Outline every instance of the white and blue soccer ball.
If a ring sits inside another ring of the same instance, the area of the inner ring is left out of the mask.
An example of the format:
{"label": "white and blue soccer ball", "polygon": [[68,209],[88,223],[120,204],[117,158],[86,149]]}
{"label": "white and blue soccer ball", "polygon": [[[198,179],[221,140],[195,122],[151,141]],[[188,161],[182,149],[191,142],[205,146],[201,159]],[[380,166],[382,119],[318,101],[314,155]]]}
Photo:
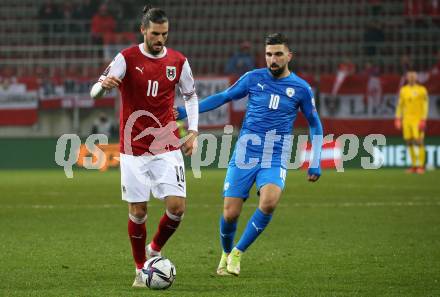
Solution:
{"label": "white and blue soccer ball", "polygon": [[146,261],[142,269],[142,279],[148,288],[156,290],[163,290],[167,289],[171,286],[175,279],[176,275],[176,269],[174,265],[170,260],[166,258],[161,256],[156,256],[158,257],[153,257]]}

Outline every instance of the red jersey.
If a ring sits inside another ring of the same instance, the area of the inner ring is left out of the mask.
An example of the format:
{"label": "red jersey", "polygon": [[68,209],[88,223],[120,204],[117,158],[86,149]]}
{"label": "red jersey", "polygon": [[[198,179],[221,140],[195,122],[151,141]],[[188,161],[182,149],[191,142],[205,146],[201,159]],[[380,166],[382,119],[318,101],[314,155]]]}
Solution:
{"label": "red jersey", "polygon": [[119,77],[122,81],[119,87],[121,95],[120,126],[120,153],[135,155],[154,155],[178,149],[179,145],[178,132],[173,112],[176,84],[180,87],[182,94],[190,97],[194,92],[194,80],[187,59],[180,52],[170,49],[164,48],[163,52],[156,57],[144,51],[143,43],[126,49],[119,53],[100,78],[100,82],[108,75]]}

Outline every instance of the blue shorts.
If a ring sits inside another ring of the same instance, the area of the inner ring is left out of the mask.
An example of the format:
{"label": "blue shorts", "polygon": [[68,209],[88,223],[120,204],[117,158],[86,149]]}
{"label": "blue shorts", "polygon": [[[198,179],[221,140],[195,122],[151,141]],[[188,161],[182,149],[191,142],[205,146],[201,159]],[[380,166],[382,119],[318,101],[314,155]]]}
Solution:
{"label": "blue shorts", "polygon": [[258,192],[265,184],[274,184],[278,186],[283,190],[284,189],[287,170],[281,166],[276,166],[268,168],[262,168],[258,165],[250,169],[241,169],[234,165],[229,165],[225,179],[224,186],[223,197],[235,197],[245,199],[249,198],[249,192],[255,181]]}

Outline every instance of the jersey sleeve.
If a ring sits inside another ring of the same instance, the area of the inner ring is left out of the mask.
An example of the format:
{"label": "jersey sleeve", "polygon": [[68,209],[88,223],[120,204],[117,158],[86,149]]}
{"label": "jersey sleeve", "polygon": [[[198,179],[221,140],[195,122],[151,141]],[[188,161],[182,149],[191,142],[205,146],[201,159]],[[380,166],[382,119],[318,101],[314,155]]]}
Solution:
{"label": "jersey sleeve", "polygon": [[179,87],[180,91],[184,97],[185,101],[186,100],[192,97],[195,93],[195,84],[191,69],[188,60],[186,59],[183,65],[181,74],[179,82]]}
{"label": "jersey sleeve", "polygon": [[[249,92],[249,72],[245,74],[230,87],[224,91],[207,97],[199,102],[199,113],[203,113],[217,108],[222,105],[233,100],[241,99],[246,96]],[[183,107],[178,107],[177,110],[179,114],[178,119],[184,119],[188,115]]]}
{"label": "jersey sleeve", "polygon": [[227,101],[240,99],[248,95],[249,91],[249,85],[250,77],[251,75],[249,71],[242,76],[231,86],[223,92],[225,96],[230,100]]}
{"label": "jersey sleeve", "polygon": [[126,71],[126,62],[124,56],[120,53],[118,53],[111,63],[109,65],[105,70],[100,77],[98,81],[101,82],[107,77],[109,76],[113,76],[117,77],[122,80],[124,78]]}
{"label": "jersey sleeve", "polygon": [[399,119],[402,118],[403,106],[403,94],[404,90],[405,89],[401,88],[399,93],[397,105],[396,107],[395,118]]}
{"label": "jersey sleeve", "polygon": [[426,120],[428,116],[429,106],[429,98],[428,93],[426,88],[424,86],[423,90],[423,94],[422,109],[422,119],[425,120]]}
{"label": "jersey sleeve", "polygon": [[309,170],[308,169],[309,175],[321,175],[320,165],[321,155],[323,140],[323,130],[322,125],[317,112],[315,105],[315,100],[310,86],[307,86],[304,90],[301,95],[302,95],[299,103],[301,110],[306,118],[308,122],[310,129],[310,135],[312,146],[312,157],[310,161]]}
{"label": "jersey sleeve", "polygon": [[301,98],[299,102],[300,108],[302,112],[305,116],[306,118],[312,114],[314,112],[316,112],[315,100],[310,86],[308,86],[303,90]]}

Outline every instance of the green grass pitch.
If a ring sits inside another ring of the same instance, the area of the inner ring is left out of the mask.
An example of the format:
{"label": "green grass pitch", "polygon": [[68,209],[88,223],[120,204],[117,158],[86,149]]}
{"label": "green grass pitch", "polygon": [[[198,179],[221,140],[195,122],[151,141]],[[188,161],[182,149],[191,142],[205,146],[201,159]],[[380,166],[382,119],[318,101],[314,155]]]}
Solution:
{"label": "green grass pitch", "polygon": [[[128,237],[126,232],[127,210],[125,203],[120,200],[119,171],[113,170],[103,173],[95,171],[75,170],[73,179],[67,179],[61,169],[49,171],[0,171],[0,296],[202,296],[206,297],[253,296],[326,296],[411,296],[429,297],[440,296],[440,171],[431,171],[422,176],[405,174],[400,170],[347,170],[343,173],[325,171],[320,181],[315,184],[307,183],[304,171],[289,171],[287,185],[279,206],[270,225],[243,257],[241,275],[237,277],[216,277],[215,271],[220,255],[218,232],[218,222],[222,207],[221,191],[225,172],[221,170],[204,170],[201,179],[195,179],[187,172],[188,192],[187,211],[182,225],[164,249],[164,255],[170,258],[177,267],[177,279],[168,291],[155,291],[131,288],[134,272]],[[147,229],[150,239],[163,212],[162,202],[153,200],[150,205]],[[238,236],[258,203],[254,189],[252,195],[245,205],[239,224]]]}

